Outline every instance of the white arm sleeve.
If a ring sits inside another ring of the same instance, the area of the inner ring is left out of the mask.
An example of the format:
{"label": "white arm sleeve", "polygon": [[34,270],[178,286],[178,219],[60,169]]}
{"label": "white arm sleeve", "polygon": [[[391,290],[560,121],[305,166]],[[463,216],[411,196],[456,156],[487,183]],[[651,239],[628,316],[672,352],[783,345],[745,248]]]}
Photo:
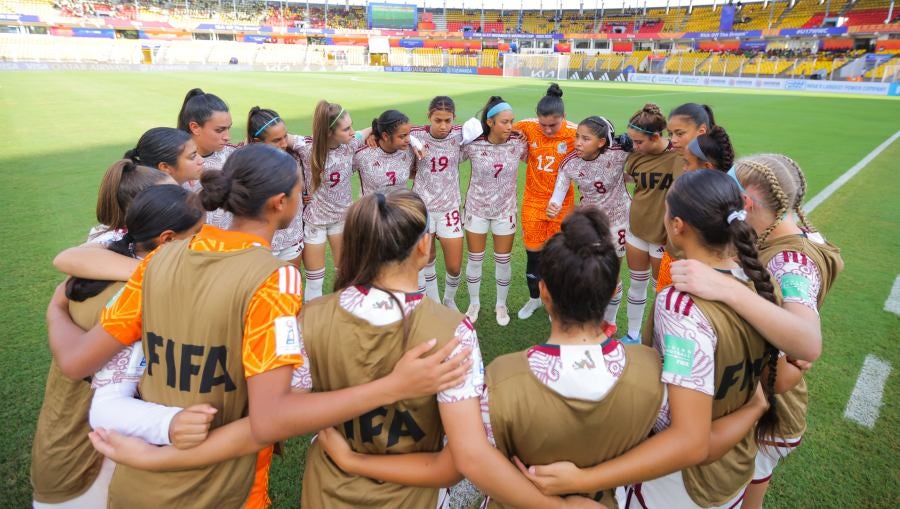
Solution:
{"label": "white arm sleeve", "polygon": [[557,175],[557,177],[553,193],[549,201],[551,203],[558,205],[562,204],[567,194],[569,188],[570,180],[563,170],[562,167]]}
{"label": "white arm sleeve", "polygon": [[410,136],[410,143],[411,147],[415,150],[421,150],[424,146],[420,140],[413,136]]}
{"label": "white arm sleeve", "polygon": [[470,143],[479,137],[483,134],[483,127],[480,120],[474,117],[464,122],[462,130],[463,135],[462,146]]}
{"label": "white arm sleeve", "polygon": [[169,429],[172,418],[183,409],[176,407],[169,407],[136,399],[138,384],[145,368],[143,352],[139,341],[121,351],[102,369],[95,375],[92,384],[95,390],[89,413],[89,422],[93,429],[100,428],[109,429],[128,436],[138,437],[147,442],[157,445],[170,445]]}

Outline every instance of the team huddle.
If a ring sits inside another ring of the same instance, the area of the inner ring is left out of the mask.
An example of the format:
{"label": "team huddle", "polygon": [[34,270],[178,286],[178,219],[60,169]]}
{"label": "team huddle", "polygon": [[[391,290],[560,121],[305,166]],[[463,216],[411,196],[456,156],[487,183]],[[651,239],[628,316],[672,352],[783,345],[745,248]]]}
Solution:
{"label": "team huddle", "polygon": [[[52,297],[46,314],[52,362],[31,455],[35,508],[269,507],[268,474],[280,440],[315,433],[304,460],[302,508],[461,508],[474,484],[481,507],[760,508],[778,461],[799,446],[806,427],[808,396],[803,376],[822,352],[819,309],[843,265],[839,250],[815,230],[802,211],[807,182],[801,168],[785,155],[766,154],[737,158],[728,135],[708,106],[686,103],[665,114],[651,103],[631,115],[622,134],[603,115],[567,122],[562,90],[554,83],[537,103],[534,119],[519,120],[503,97],[491,96],[478,116],[458,126],[453,99],[439,95],[428,104],[428,125],[414,126],[406,114],[389,109],[358,132],[344,107],[321,100],[314,109],[311,136],[292,135],[277,111],[254,106],[248,114],[245,141],[230,146],[231,113],[223,99],[195,88],[186,95],[176,128],[152,127],[103,176],[97,203],[97,221],[85,244],[60,252],[53,264],[69,276]],[[550,319],[550,335],[528,350],[509,353],[483,365],[477,328],[487,235],[492,235],[497,325],[507,326],[513,240],[520,230],[525,247],[528,300],[516,315],[525,321],[543,306]],[[469,298],[464,314],[455,303],[464,269]],[[334,292],[324,291],[328,247],[334,264]],[[439,242],[446,272],[441,294],[434,262]],[[465,194],[460,193],[460,164],[468,160],[472,171]],[[624,294],[628,329],[617,334],[616,318]],[[648,321],[643,319],[651,282],[657,293]],[[520,161],[526,163],[523,195],[517,193]],[[620,275],[623,260],[630,270],[627,293]],[[353,174],[359,174],[360,196],[353,198]]]}

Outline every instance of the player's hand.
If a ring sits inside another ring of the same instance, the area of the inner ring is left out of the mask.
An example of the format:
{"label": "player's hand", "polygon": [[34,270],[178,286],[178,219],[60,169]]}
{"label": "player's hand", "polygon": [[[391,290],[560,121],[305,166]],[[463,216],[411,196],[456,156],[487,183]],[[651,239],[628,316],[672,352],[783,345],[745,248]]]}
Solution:
{"label": "player's hand", "polygon": [[757,383],[757,386],[754,395],[751,399],[747,404],[757,407],[760,412],[760,416],[768,410],[769,406],[768,398],[763,388],[762,383]]}
{"label": "player's hand", "polygon": [[548,218],[554,218],[558,215],[561,210],[561,205],[554,203],[548,203],[546,210],[546,214]]}
{"label": "player's hand", "polygon": [[316,439],[329,457],[343,470],[347,471],[349,462],[356,453],[353,451],[344,437],[340,432],[333,428],[326,428],[319,432]]}
{"label": "player's hand", "polygon": [[421,148],[413,148],[413,151],[418,161],[424,159],[427,153],[427,149],[423,147]]}
{"label": "player's hand", "polygon": [[794,366],[798,369],[803,373],[807,371],[812,367],[813,363],[803,360],[793,358],[789,356],[786,356],[786,361]]}
{"label": "player's hand", "polygon": [[90,440],[96,450],[116,463],[144,470],[153,470],[153,459],[160,448],[138,438],[125,436],[110,430],[106,430],[102,428],[98,428],[88,434]]}
{"label": "player's hand", "polygon": [[185,408],[175,415],[170,423],[169,430],[169,439],[173,446],[179,449],[188,449],[200,444],[207,438],[210,425],[217,410],[209,404],[199,404]]}
{"label": "player's hand", "polygon": [[707,300],[724,301],[735,291],[734,285],[739,284],[735,279],[717,271],[711,267],[699,261],[693,260],[680,260],[672,263],[670,271],[673,284],[676,290],[688,293]]}
{"label": "player's hand", "polygon": [[392,372],[388,377],[390,382],[389,395],[393,401],[397,401],[433,395],[462,383],[473,362],[469,356],[472,348],[466,347],[452,357],[448,358],[461,341],[456,337],[444,346],[428,356],[423,356],[436,346],[436,339],[420,344],[406,352],[396,364]]}
{"label": "player's hand", "polygon": [[550,496],[587,491],[579,488],[578,484],[582,471],[573,463],[566,461],[558,462],[547,465],[527,467],[515,456],[514,461],[522,474],[526,477],[544,494]]}
{"label": "player's hand", "polygon": [[364,141],[367,146],[371,148],[378,148],[377,140],[375,136],[374,135],[370,133],[365,139]]}
{"label": "player's hand", "polygon": [[63,310],[68,313],[69,300],[66,296],[66,284],[69,279],[66,279],[56,287],[48,305],[48,320],[50,310],[53,309]]}

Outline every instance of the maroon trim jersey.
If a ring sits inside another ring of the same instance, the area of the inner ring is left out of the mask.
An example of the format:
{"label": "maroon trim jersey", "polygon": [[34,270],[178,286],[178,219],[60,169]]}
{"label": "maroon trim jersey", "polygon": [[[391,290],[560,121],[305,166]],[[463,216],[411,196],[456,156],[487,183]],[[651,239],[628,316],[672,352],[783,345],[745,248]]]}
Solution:
{"label": "maroon trim jersey", "polygon": [[312,192],[313,184],[311,158],[313,143],[312,137],[307,137],[305,145],[297,149],[303,169],[304,180],[306,193],[311,195],[311,200],[305,207],[303,218],[304,222],[312,225],[323,226],[341,222],[345,212],[352,202],[352,189],[351,178],[353,171],[353,155],[359,148],[364,146],[364,141],[355,136],[350,142],[328,151],[325,166],[322,173],[320,186]]}
{"label": "maroon trim jersey", "polygon": [[492,144],[483,136],[463,147],[463,158],[471,160],[471,176],[465,204],[466,214],[486,219],[501,219],[517,213],[517,194],[519,163],[525,160],[528,153],[528,147],[525,138],[514,131],[508,140],[501,144]]}
{"label": "maroon trim jersey", "polygon": [[360,172],[361,188],[361,197],[377,191],[388,192],[398,189],[406,189],[415,157],[411,148],[404,150],[398,150],[390,154],[386,153],[379,147],[373,148],[365,146],[357,150],[353,158],[353,170]]}
{"label": "maroon trim jersey", "polygon": [[461,126],[454,125],[448,135],[442,139],[436,139],[430,133],[430,126],[413,127],[410,134],[423,144],[426,156],[422,159],[416,162],[416,171],[413,189],[423,200],[430,214],[441,214],[459,209],[461,200],[459,186],[459,164],[461,160],[462,132]]}
{"label": "maroon trim jersey", "polygon": [[578,187],[581,194],[581,204],[596,206],[605,212],[609,218],[611,227],[627,224],[631,198],[626,189],[623,169],[628,154],[617,145],[611,147],[592,161],[585,160],[573,153],[566,157],[561,164],[551,202],[561,205],[570,187],[570,182],[574,182]]}

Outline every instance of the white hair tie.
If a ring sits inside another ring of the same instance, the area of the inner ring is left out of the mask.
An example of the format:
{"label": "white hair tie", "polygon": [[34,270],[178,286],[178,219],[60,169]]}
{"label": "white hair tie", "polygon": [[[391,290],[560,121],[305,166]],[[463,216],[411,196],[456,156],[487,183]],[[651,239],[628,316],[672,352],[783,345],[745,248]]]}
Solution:
{"label": "white hair tie", "polygon": [[733,221],[737,220],[741,221],[745,221],[747,217],[747,211],[742,209],[743,210],[737,210],[730,213],[727,217],[727,223],[730,225]]}

